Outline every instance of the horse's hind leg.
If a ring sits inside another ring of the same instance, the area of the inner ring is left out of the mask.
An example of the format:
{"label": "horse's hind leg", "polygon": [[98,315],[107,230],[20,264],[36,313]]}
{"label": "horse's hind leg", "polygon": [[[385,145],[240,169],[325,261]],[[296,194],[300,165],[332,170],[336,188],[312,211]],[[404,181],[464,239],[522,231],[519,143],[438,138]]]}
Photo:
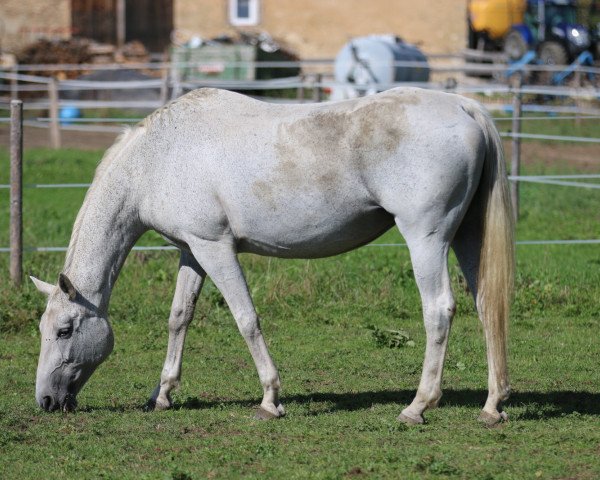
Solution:
{"label": "horse's hind leg", "polygon": [[183,349],[186,333],[193,316],[197,299],[206,275],[204,271],[198,264],[191,254],[182,251],[180,261],[177,282],[169,319],[169,336],[167,353],[159,384],[154,391],[148,403],[148,408],[161,410],[171,407],[172,403],[170,396],[171,390],[177,386],[180,380]]}
{"label": "horse's hind leg", "polygon": [[400,413],[399,420],[410,424],[423,423],[423,412],[428,408],[436,407],[442,395],[441,385],[443,369],[451,324],[455,311],[455,304],[450,284],[447,262],[449,246],[437,232],[429,235],[404,235],[409,247],[415,278],[422,298],[424,321],[426,332],[426,349],[422,374],[419,386],[415,397],[411,404]]}
{"label": "horse's hind leg", "polygon": [[258,417],[264,419],[283,416],[285,412],[283,407],[279,400],[280,379],[275,365],[269,353],[260,328],[259,321],[243,273],[233,246],[229,243],[209,241],[198,239],[194,242],[188,241],[195,257],[220,291],[225,299],[236,321],[239,330],[247,344],[256,366],[264,391],[261,407],[258,413]]}

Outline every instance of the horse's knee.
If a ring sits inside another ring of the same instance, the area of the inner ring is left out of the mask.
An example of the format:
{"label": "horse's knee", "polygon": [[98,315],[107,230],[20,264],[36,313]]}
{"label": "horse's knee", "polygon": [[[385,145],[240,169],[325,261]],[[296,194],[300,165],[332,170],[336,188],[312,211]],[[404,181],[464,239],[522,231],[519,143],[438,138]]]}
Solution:
{"label": "horse's knee", "polygon": [[240,332],[244,339],[251,339],[255,338],[260,331],[258,315],[254,312],[248,312],[236,316],[237,325]]}
{"label": "horse's knee", "polygon": [[427,333],[433,337],[436,343],[442,344],[447,340],[454,315],[456,311],[456,304],[452,298],[448,298],[428,306],[425,316],[425,324]]}
{"label": "horse's knee", "polygon": [[184,318],[185,314],[185,310],[184,306],[176,306],[171,309],[170,319],[170,323],[175,324],[173,325],[180,323],[183,318]]}
{"label": "horse's knee", "polygon": [[172,307],[169,319],[169,329],[172,331],[178,331],[189,323],[193,316],[196,300],[196,295],[191,294],[185,301],[177,304]]}
{"label": "horse's knee", "polygon": [[176,307],[171,310],[168,325],[170,334],[180,334],[181,330],[185,328],[186,324],[185,320],[186,314],[184,307]]}

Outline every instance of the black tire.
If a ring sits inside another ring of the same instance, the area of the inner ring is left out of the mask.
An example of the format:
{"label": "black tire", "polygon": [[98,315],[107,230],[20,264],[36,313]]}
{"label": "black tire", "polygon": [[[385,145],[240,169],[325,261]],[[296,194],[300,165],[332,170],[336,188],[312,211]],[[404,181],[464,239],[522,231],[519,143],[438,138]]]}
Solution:
{"label": "black tire", "polygon": [[[539,49],[539,60],[542,65],[566,65],[568,62],[568,55],[564,46],[557,42],[553,42],[549,41],[542,44]],[[557,72],[545,71],[540,71],[538,77],[538,82],[542,84],[553,84],[552,79]]]}
{"label": "black tire", "polygon": [[566,65],[568,62],[568,55],[566,50],[564,46],[557,42],[545,42],[540,46],[539,53],[539,59],[543,65]]}
{"label": "black tire", "polygon": [[508,57],[509,61],[514,61],[518,60],[523,57],[528,50],[528,46],[525,40],[521,34],[517,31],[513,29],[506,37],[504,43],[504,52]]}

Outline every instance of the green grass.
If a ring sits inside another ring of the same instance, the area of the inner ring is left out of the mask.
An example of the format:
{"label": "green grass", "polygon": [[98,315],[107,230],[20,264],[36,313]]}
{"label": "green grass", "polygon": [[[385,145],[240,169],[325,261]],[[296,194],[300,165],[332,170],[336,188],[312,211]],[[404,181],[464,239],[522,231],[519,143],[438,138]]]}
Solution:
{"label": "green grass", "polygon": [[[269,346],[281,372],[287,418],[265,423],[252,419],[262,393],[249,353],[219,293],[209,281],[203,291],[187,341],[181,388],[174,394],[175,408],[167,412],[143,413],[142,407],[159,377],[166,348],[168,311],[176,277],[177,255],[173,252],[131,254],[114,291],[110,311],[116,339],[115,351],[79,395],[79,410],[73,414],[44,414],[34,403],[35,371],[39,346],[38,323],[45,301],[28,282],[17,292],[8,282],[6,254],[0,256],[0,478],[154,478],[179,479],[226,478],[576,478],[600,478],[600,246],[518,246],[517,290],[511,324],[510,365],[514,393],[506,406],[511,421],[491,431],[475,421],[486,395],[486,367],[483,335],[453,257],[451,270],[458,307],[447,359],[441,408],[426,413],[428,425],[408,428],[394,419],[411,399],[419,380],[425,340],[418,295],[406,249],[398,247],[366,248],[333,258],[315,261],[288,261],[242,255],[242,260]],[[600,238],[600,195],[595,191],[524,183],[518,239]],[[84,189],[25,191],[25,241],[26,245],[66,246],[71,226],[84,194]],[[33,150],[26,152],[25,183],[89,182],[102,152]],[[54,282],[62,266],[64,254],[27,253],[25,271]],[[8,192],[0,190],[0,246],[7,246]],[[549,168],[532,159],[525,173],[574,173],[566,162]],[[408,337],[401,348],[388,348],[384,330],[402,330]],[[8,181],[6,151],[0,151],[0,184]],[[388,244],[403,241],[393,230],[379,240]],[[139,244],[162,244],[160,237],[148,234]]]}

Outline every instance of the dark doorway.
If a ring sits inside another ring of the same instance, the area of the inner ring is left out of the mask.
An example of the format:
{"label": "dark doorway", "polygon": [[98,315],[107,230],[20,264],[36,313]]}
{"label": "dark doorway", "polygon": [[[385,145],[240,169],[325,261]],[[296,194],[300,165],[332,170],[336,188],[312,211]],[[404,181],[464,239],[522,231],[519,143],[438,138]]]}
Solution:
{"label": "dark doorway", "polygon": [[72,0],[71,7],[71,16],[73,35],[80,37],[89,38],[104,43],[110,43],[114,44],[116,40],[116,0]]}
{"label": "dark doorway", "polygon": [[144,44],[149,51],[154,52],[160,52],[165,50],[170,44],[170,35],[173,28],[173,0],[126,0],[126,41],[138,40]]}
{"label": "dark doorway", "polygon": [[[173,0],[125,0],[126,9],[125,16],[125,41],[140,40],[150,52],[161,52],[170,45],[170,35],[173,28]],[[93,39],[100,42],[116,44],[117,33],[116,29],[117,21],[117,9],[116,0],[71,0],[72,10],[72,26],[74,35]]]}

